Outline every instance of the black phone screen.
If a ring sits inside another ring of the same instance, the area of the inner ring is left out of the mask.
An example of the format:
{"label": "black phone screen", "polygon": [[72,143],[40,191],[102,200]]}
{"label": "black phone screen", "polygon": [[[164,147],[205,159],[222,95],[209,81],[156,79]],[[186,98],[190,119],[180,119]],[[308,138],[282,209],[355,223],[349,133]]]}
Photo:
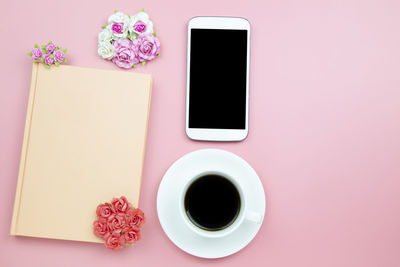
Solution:
{"label": "black phone screen", "polygon": [[190,52],[189,98],[189,128],[232,129],[245,129],[246,121],[246,84],[247,62],[247,30],[203,29],[191,29]]}

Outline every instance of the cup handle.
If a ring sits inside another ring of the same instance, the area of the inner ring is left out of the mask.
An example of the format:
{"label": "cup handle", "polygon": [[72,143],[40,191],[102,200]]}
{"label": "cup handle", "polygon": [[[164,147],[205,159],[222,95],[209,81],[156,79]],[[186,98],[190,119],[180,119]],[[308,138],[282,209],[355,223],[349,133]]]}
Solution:
{"label": "cup handle", "polygon": [[251,211],[247,211],[246,214],[245,219],[252,222],[257,224],[261,224],[262,220],[262,217],[260,213],[255,212]]}

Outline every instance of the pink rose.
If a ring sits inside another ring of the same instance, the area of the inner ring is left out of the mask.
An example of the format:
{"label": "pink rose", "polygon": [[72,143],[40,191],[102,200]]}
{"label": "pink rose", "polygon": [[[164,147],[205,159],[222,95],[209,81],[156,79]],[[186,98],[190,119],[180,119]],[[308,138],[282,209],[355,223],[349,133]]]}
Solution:
{"label": "pink rose", "polygon": [[138,208],[133,210],[132,209],[128,212],[126,220],[126,222],[129,226],[140,227],[144,224],[145,220],[144,214],[143,211]]}
{"label": "pink rose", "polygon": [[146,31],[146,24],[141,21],[138,21],[134,24],[133,29],[134,31],[140,33],[142,33]]}
{"label": "pink rose", "polygon": [[139,228],[135,227],[131,227],[129,228],[124,230],[124,236],[123,234],[124,239],[127,244],[132,244],[139,240],[140,240],[140,232]]}
{"label": "pink rose", "polygon": [[108,226],[111,231],[113,231],[118,230],[120,233],[125,226],[126,224],[125,214],[116,214],[114,213],[108,217]]}
{"label": "pink rose", "polygon": [[52,43],[48,43],[46,47],[47,54],[48,53],[50,54],[55,50],[56,46]]}
{"label": "pink rose", "polygon": [[98,204],[96,212],[98,218],[93,223],[93,234],[105,240],[105,247],[115,250],[119,250],[125,245],[130,245],[141,239],[140,230],[140,226],[142,226],[145,220],[144,213],[139,209],[132,209],[132,205],[127,200],[123,195],[122,197],[113,199],[111,203]]}
{"label": "pink rose", "polygon": [[40,59],[43,55],[42,50],[39,48],[34,48],[31,53],[32,53],[33,60],[34,59]]}
{"label": "pink rose", "polygon": [[94,227],[94,234],[99,237],[103,238],[109,231],[108,224],[107,220],[104,218],[99,218],[98,220],[94,221],[93,225]]}
{"label": "pink rose", "polygon": [[139,60],[137,56],[137,49],[133,43],[128,39],[118,39],[113,42],[113,46],[115,47],[114,52],[114,56],[112,60],[117,66],[124,68],[130,68],[135,64],[139,63]]}
{"label": "pink rose", "polygon": [[114,198],[111,203],[112,205],[113,211],[116,213],[127,213],[130,208],[131,210],[132,206],[131,205],[126,198],[126,197],[123,196],[119,198]]}
{"label": "pink rose", "polygon": [[134,41],[134,42],[137,47],[138,51],[138,55],[140,62],[147,61],[154,59],[159,53],[160,47],[160,43],[159,39],[151,34],[142,34],[137,37]]}
{"label": "pink rose", "polygon": [[104,237],[105,241],[105,247],[114,250],[118,250],[123,247],[123,246],[125,243],[125,239],[123,235],[121,236],[119,232],[115,232],[111,233],[107,233]]}
{"label": "pink rose", "polygon": [[63,61],[65,57],[65,55],[63,51],[61,50],[55,50],[57,51],[53,51],[55,52],[53,53],[55,61],[60,63],[63,62]]}
{"label": "pink rose", "polygon": [[54,59],[50,57],[52,56],[50,54],[46,54],[42,57],[44,58],[44,63],[48,65],[50,65],[54,63]]}
{"label": "pink rose", "polygon": [[111,204],[107,203],[103,204],[98,205],[96,212],[96,214],[100,217],[108,218],[112,213],[113,213]]}
{"label": "pink rose", "polygon": [[114,33],[119,34],[123,33],[123,31],[124,23],[113,23],[111,27],[111,29]]}

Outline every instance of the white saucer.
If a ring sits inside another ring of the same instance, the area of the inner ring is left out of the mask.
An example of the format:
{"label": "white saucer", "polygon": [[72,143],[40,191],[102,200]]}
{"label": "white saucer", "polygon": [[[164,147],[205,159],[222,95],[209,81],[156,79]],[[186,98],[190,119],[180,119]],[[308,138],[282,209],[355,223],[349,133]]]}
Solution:
{"label": "white saucer", "polygon": [[256,235],[261,225],[248,221],[244,221],[235,231],[228,235],[220,238],[209,238],[200,236],[191,231],[182,219],[179,208],[179,196],[183,188],[190,178],[203,172],[214,171],[227,174],[236,179],[241,185],[244,194],[246,198],[248,208],[262,215],[263,219],[265,212],[265,196],[262,184],[258,176],[251,166],[244,160],[233,153],[217,149],[204,149],[195,151],[185,155],[176,161],[168,170],[165,174],[160,184],[157,197],[157,210],[160,223],[165,233],[174,244],[184,251],[195,256],[206,258],[218,258],[227,256],[237,252],[246,246]]}

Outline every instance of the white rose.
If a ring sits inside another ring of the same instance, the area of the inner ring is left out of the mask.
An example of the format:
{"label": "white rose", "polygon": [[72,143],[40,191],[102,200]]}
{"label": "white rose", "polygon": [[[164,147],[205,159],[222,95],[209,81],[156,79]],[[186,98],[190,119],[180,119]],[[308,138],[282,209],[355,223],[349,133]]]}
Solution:
{"label": "white rose", "polygon": [[129,24],[129,16],[121,12],[117,12],[113,14],[108,18],[108,23],[111,24],[115,22],[118,23],[123,23],[127,25]]}
{"label": "white rose", "polygon": [[104,42],[99,43],[98,48],[98,54],[105,59],[111,60],[113,58],[114,54],[114,46],[108,41]]}
{"label": "white rose", "polygon": [[98,35],[98,42],[100,43],[104,42],[108,41],[106,42],[111,42],[112,38],[112,32],[109,26],[106,27],[106,28],[101,31]]}
{"label": "white rose", "polygon": [[[108,18],[108,28],[109,26],[113,36],[115,39],[122,38],[126,38],[127,36],[129,24],[130,21],[129,16],[126,15],[120,12],[116,12]],[[113,24],[114,24],[116,23],[120,24],[121,23],[123,24],[122,31],[119,33],[114,31],[113,28]]]}
{"label": "white rose", "polygon": [[132,37],[134,37],[136,32],[136,34],[149,34],[153,33],[153,24],[151,20],[149,19],[149,15],[144,12],[140,12],[132,16],[129,25],[129,31]]}

